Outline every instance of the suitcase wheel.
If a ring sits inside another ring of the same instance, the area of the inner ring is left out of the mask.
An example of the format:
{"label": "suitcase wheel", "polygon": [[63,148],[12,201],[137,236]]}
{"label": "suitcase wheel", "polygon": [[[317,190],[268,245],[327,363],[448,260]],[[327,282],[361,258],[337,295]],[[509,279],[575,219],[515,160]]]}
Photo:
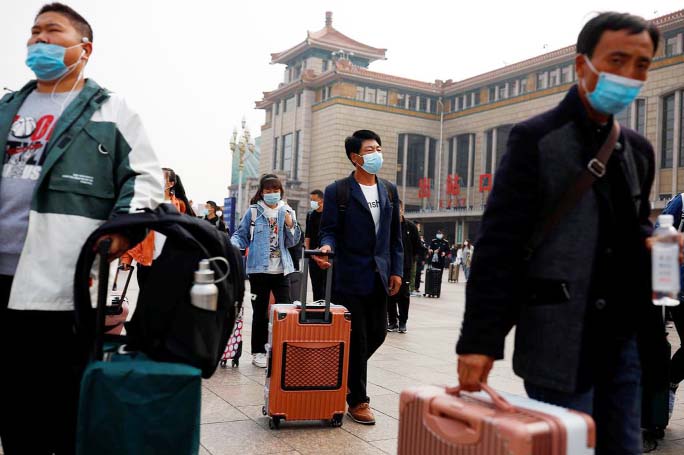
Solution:
{"label": "suitcase wheel", "polygon": [[220,366],[225,368],[227,365],[227,361],[225,360],[221,360],[220,362]]}
{"label": "suitcase wheel", "polygon": [[281,416],[273,416],[269,421],[269,428],[272,429],[278,430],[280,427]]}
{"label": "suitcase wheel", "polygon": [[232,367],[235,368],[239,366],[239,360],[237,359],[233,359],[232,362]]}
{"label": "suitcase wheel", "polygon": [[341,427],[343,423],[343,414],[335,414],[331,420],[330,421],[330,426],[333,427]]}

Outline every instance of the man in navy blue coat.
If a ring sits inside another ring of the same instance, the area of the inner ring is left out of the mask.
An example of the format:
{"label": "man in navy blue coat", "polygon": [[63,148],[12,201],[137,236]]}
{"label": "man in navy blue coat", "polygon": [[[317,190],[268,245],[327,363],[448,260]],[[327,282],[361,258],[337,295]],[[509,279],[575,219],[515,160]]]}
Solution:
{"label": "man in navy blue coat", "polygon": [[[352,313],[352,325],[348,382],[349,390],[347,398],[349,416],[358,423],[371,425],[375,423],[366,390],[368,360],[384,341],[386,335],[387,301],[388,295],[394,295],[400,290],[403,271],[403,250],[400,226],[399,201],[395,185],[376,176],[382,165],[381,140],[377,134],[368,130],[359,130],[345,140],[346,155],[356,169],[349,177],[334,182],[325,188],[324,207],[320,227],[321,251],[335,251],[334,288],[334,302],[345,306]],[[329,263],[323,258],[315,258],[321,268],[329,268]]]}

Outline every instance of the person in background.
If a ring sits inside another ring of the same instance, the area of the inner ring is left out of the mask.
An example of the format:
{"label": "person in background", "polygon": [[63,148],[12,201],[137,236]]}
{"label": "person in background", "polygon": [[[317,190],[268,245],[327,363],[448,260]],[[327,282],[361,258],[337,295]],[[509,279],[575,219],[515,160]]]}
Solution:
{"label": "person in background", "polygon": [[448,241],[444,239],[444,236],[441,230],[438,230],[436,236],[431,242],[428,251],[429,261],[433,268],[443,269],[447,263],[447,259],[446,257],[450,250]]}
{"label": "person in background", "polygon": [[[137,275],[138,285],[142,288],[144,285],[153,261],[161,254],[166,236],[153,231],[149,231],[145,239],[134,247],[125,252],[120,258],[120,264],[123,270],[129,270],[134,259],[137,263]],[[164,179],[164,203],[173,205],[180,213],[187,214],[187,208],[192,206],[174,195],[178,194],[184,197],[185,190],[179,176],[171,168],[162,168]]]}
{"label": "person in background", "polygon": [[470,270],[474,249],[472,245],[469,240],[465,240],[462,248],[461,255],[461,262],[463,267],[465,279],[468,280],[470,274]]}
{"label": "person in background", "polygon": [[415,263],[415,269],[414,290],[412,296],[420,297],[422,295],[420,291],[421,278],[424,267],[425,267],[426,259],[428,252],[428,247],[425,240],[423,235],[420,235],[419,244],[418,248],[415,255],[416,258]]}
{"label": "person in background", "polygon": [[[5,454],[75,454],[76,418],[80,380],[87,357],[86,348],[74,331],[74,299],[73,292],[75,268],[84,240],[107,219],[123,214],[155,209],[162,200],[162,175],[157,157],[151,146],[140,117],[121,97],[83,76],[94,51],[93,29],[86,19],[68,5],[51,3],[41,7],[27,31],[26,64],[36,76],[21,89],[5,94],[0,101],[0,153],[2,168],[0,175],[0,382],[0,437]],[[109,260],[114,260],[145,237],[145,230],[132,229],[102,237],[97,241],[111,240]],[[19,62],[7,62],[18,73]],[[5,22],[10,23],[8,11],[4,11]],[[137,71],[132,66],[124,71]]]}
{"label": "person in background", "polygon": [[219,231],[223,232],[227,232],[226,226],[221,215],[220,217],[217,213],[219,209],[216,202],[210,200],[206,202],[206,206],[207,214],[202,218],[207,221],[216,227]]}
{"label": "person in background", "polygon": [[241,250],[249,248],[247,259],[247,273],[249,277],[251,293],[255,296],[252,301],[253,312],[251,342],[252,363],[259,368],[267,368],[266,344],[268,340],[268,308],[270,295],[272,292],[277,303],[291,303],[289,281],[287,276],[295,271],[293,261],[288,249],[296,245],[299,241],[301,234],[294,210],[282,200],[285,194],[283,184],[275,174],[267,174],[261,177],[257,191],[251,200],[251,204],[242,219],[238,228],[231,238],[231,242]]}
{"label": "person in background", "polygon": [[419,240],[419,234],[416,226],[411,220],[405,219],[403,202],[400,201],[400,210],[402,237],[402,242],[404,250],[404,273],[402,279],[402,284],[398,293],[388,299],[388,320],[387,331],[390,332],[396,331],[404,334],[407,330],[406,323],[407,325],[410,301],[411,267],[415,260],[415,253],[420,247]]}
{"label": "person in background", "polygon": [[[323,212],[324,202],[324,193],[317,189],[310,192],[310,206],[311,210],[308,214],[306,220],[304,245],[306,249],[317,249],[320,245],[320,237],[319,232],[321,216]],[[309,270],[314,302],[325,298],[326,271],[321,268],[322,259],[317,256],[312,256],[313,261],[309,265]]]}

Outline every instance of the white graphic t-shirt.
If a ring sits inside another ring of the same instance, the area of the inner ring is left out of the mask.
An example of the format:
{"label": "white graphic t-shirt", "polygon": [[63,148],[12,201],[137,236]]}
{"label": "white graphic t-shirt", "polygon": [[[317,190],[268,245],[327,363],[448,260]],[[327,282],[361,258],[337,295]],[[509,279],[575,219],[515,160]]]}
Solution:
{"label": "white graphic t-shirt", "polygon": [[282,261],[281,252],[279,244],[279,236],[277,220],[278,216],[278,210],[281,204],[278,205],[275,209],[271,208],[261,201],[258,203],[263,209],[263,215],[268,222],[270,232],[269,241],[270,246],[269,263],[268,274],[277,274],[284,273],[284,269]]}
{"label": "white graphic t-shirt", "polygon": [[375,226],[376,235],[379,230],[380,222],[380,216],[381,212],[380,205],[378,189],[377,184],[370,186],[359,184],[362,190],[368,204]]}
{"label": "white graphic t-shirt", "polygon": [[28,220],[33,191],[45,160],[44,150],[53,132],[60,114],[62,104],[74,99],[78,93],[70,92],[50,94],[33,91],[27,97],[13,120],[5,147],[0,182],[0,252],[0,275],[14,275],[19,257],[24,245],[28,224]]}

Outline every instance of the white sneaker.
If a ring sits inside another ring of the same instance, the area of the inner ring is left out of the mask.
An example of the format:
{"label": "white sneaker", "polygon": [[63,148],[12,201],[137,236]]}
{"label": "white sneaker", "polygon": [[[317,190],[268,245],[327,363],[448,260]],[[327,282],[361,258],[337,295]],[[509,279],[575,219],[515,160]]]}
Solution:
{"label": "white sneaker", "polygon": [[260,368],[266,368],[267,366],[267,357],[265,353],[256,353],[258,354],[253,354],[252,359],[252,364]]}

